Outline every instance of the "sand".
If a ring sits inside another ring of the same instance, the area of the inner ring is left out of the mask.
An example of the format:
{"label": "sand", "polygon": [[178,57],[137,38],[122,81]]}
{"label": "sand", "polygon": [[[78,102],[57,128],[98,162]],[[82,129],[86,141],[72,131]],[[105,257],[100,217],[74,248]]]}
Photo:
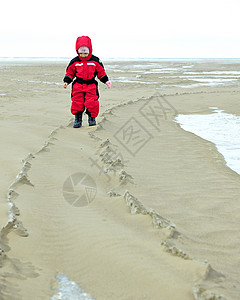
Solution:
{"label": "sand", "polygon": [[[240,291],[239,273],[240,265],[239,258],[240,238],[239,227],[240,207],[239,203],[240,185],[240,176],[226,166],[226,162],[214,144],[182,129],[174,120],[177,114],[211,113],[210,107],[218,107],[226,112],[240,115],[239,89],[236,85],[179,87],[186,84],[181,67],[186,66],[198,71],[227,70],[240,70],[240,65],[236,63],[210,61],[186,62],[160,62],[162,67],[179,69],[174,74],[164,73],[137,73],[137,66],[144,62],[106,62],[105,66],[112,81],[112,89],[100,84],[100,114],[95,127],[88,127],[86,114],[82,129],[72,129],[73,118],[70,112],[70,89],[62,89],[62,79],[67,63],[1,63],[0,128],[1,139],[0,214],[0,299],[107,299],[167,299],[171,300],[210,299],[239,299]],[[64,296],[61,292],[59,276],[65,276],[91,296]],[[146,62],[146,71],[151,70],[151,62]],[[152,108],[156,109],[158,117],[154,116]]]}

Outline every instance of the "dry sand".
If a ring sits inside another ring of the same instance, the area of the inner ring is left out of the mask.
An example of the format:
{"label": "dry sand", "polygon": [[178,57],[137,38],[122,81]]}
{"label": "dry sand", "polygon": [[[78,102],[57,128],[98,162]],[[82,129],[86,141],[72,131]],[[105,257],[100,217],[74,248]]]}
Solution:
{"label": "dry sand", "polygon": [[[180,71],[172,75],[155,73],[140,74],[132,73],[133,65],[144,64],[135,62],[114,62],[105,64],[113,84],[110,90],[100,84],[101,110],[96,127],[88,127],[86,115],[81,129],[73,129],[70,111],[70,89],[62,89],[62,78],[67,63],[34,63],[2,64],[0,70],[1,74],[0,117],[1,150],[0,203],[0,299],[85,299],[60,296],[58,274],[64,274],[95,299],[152,299],[156,300],[219,299],[239,299],[240,291],[239,271],[240,267],[239,253],[240,243],[239,223],[240,213],[240,176],[226,166],[223,156],[217,152],[215,145],[181,129],[173,120],[178,113],[211,113],[210,107],[215,107],[240,115],[239,88],[235,86],[181,88],[178,84],[186,84]],[[240,70],[240,64],[217,63],[213,62],[195,62],[193,70],[203,71],[222,70]],[[190,62],[160,62],[167,68],[178,68],[193,64]],[[163,107],[158,113],[158,125],[149,109],[159,104]],[[130,76],[131,82],[119,81]]]}

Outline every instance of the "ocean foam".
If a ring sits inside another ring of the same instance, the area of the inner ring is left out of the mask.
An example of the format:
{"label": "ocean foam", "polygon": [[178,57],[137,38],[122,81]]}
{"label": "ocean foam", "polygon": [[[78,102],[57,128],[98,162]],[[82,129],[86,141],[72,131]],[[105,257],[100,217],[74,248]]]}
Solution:
{"label": "ocean foam", "polygon": [[52,85],[62,85],[62,83],[56,82],[43,81],[35,80],[28,80],[14,79],[10,79],[13,81],[23,82],[36,83],[40,83]]}
{"label": "ocean foam", "polygon": [[212,114],[202,115],[193,114],[191,115],[178,115],[175,120],[177,121],[184,130],[191,132],[197,135],[206,140],[213,142],[216,146],[219,152],[224,156],[227,166],[239,174],[240,174],[240,117],[232,114],[225,113],[221,110],[215,109]]}
{"label": "ocean foam", "polygon": [[55,295],[51,297],[51,300],[61,300],[59,299],[67,300],[71,299],[72,300],[95,300],[90,295],[85,292],[78,286],[76,282],[72,281],[64,274],[60,274],[55,277],[59,280],[59,286],[58,288],[59,292]]}
{"label": "ocean foam", "polygon": [[229,70],[221,71],[215,70],[217,71],[206,71],[202,72],[204,71],[195,72],[197,71],[193,72],[184,72],[184,74],[197,75],[216,75],[214,74],[219,75],[240,75],[240,71],[233,71]]}

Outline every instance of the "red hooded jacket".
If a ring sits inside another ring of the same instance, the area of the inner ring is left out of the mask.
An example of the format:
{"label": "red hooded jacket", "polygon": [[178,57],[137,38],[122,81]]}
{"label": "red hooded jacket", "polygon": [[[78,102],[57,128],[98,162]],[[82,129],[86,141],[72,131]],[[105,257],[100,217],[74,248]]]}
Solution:
{"label": "red hooded jacket", "polygon": [[65,76],[63,80],[64,82],[71,83],[75,77],[78,83],[85,83],[89,84],[96,83],[95,79],[96,75],[101,82],[105,83],[109,80],[107,76],[103,65],[99,58],[93,55],[92,54],[92,46],[91,39],[87,36],[82,36],[77,38],[76,45],[76,51],[78,51],[79,47],[84,46],[89,47],[89,55],[86,57],[80,57],[80,54],[71,60],[67,68]]}

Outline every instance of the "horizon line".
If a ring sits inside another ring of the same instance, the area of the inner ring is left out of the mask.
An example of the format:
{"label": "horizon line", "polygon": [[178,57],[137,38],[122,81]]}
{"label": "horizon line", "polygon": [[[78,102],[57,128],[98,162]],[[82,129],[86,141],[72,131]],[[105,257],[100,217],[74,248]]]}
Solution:
{"label": "horizon line", "polygon": [[[104,57],[104,59],[145,59],[240,59],[240,57]],[[73,57],[63,56],[0,56],[0,59],[25,59],[29,58],[34,59],[70,59]]]}

